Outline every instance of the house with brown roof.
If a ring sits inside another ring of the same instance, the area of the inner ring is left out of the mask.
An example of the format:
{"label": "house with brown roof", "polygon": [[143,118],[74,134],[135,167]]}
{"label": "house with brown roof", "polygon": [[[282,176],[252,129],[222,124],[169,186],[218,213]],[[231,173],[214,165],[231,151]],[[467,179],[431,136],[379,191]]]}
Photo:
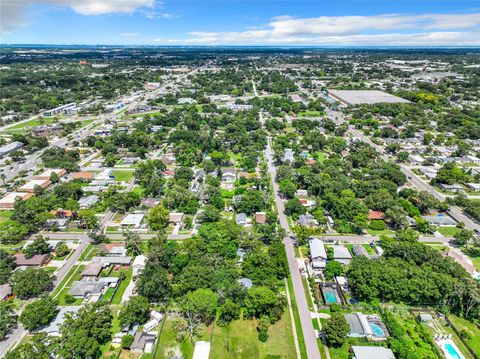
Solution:
{"label": "house with brown roof", "polygon": [[385,213],[380,211],[369,210],[368,216],[368,220],[383,220],[385,217]]}
{"label": "house with brown roof", "polygon": [[256,212],[255,215],[255,222],[258,224],[265,224],[267,221],[267,216],[265,212]]}
{"label": "house with brown roof", "polygon": [[96,175],[96,173],[94,172],[76,172],[72,174],[73,178],[73,179],[77,179],[86,181],[90,181],[94,179]]}
{"label": "house with brown roof", "polygon": [[42,173],[33,177],[33,179],[48,180],[49,180],[52,174],[54,173],[59,177],[65,176],[66,172],[64,169],[47,169]]}
{"label": "house with brown roof", "polygon": [[51,255],[47,254],[37,254],[33,256],[30,258],[26,258],[24,254],[22,253],[18,253],[14,255],[14,260],[17,266],[32,266],[39,267],[45,264],[49,261]]}

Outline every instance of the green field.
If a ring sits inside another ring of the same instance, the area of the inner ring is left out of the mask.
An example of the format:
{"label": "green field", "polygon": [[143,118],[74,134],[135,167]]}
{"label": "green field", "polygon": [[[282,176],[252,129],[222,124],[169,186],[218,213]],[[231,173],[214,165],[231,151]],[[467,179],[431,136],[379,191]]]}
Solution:
{"label": "green field", "polygon": [[478,355],[480,355],[480,329],[472,323],[462,318],[457,317],[453,315],[448,317],[452,323],[453,323],[457,330],[461,331],[465,331],[468,335],[468,336],[465,340],[470,347]]}
{"label": "green field", "polygon": [[115,170],[113,171],[112,172],[112,176],[114,176],[116,181],[119,181],[128,182],[132,179],[134,175],[134,171],[127,171]]}
{"label": "green field", "polygon": [[299,117],[317,117],[322,115],[323,113],[319,111],[302,111],[304,112],[300,112],[296,115]]}
{"label": "green field", "polygon": [[[114,295],[112,300],[112,304],[120,304],[121,302],[122,297],[126,289],[132,278],[133,270],[130,266],[129,269],[124,271],[126,274],[126,278],[120,282],[120,283]],[[109,274],[113,276],[118,276],[119,272],[118,272],[113,271]]]}
{"label": "green field", "polygon": [[38,119],[34,119],[21,123],[19,123],[8,128],[4,131],[8,131],[22,129],[26,127],[41,126],[39,125],[46,124],[50,124],[54,123],[54,119],[52,118],[44,118],[42,122],[37,118]]}
{"label": "green field", "polygon": [[448,226],[449,227],[439,227],[437,231],[443,235],[444,236],[452,236],[456,234],[456,233],[460,231],[460,229],[456,227],[452,227]]}

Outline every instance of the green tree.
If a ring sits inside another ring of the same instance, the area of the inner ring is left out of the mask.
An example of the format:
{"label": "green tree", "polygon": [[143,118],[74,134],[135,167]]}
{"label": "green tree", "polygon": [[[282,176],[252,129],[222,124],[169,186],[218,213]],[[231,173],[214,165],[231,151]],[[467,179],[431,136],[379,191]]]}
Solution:
{"label": "green tree", "polygon": [[344,272],[344,268],[342,264],[337,261],[333,260],[329,261],[328,261],[325,267],[324,272],[325,278],[328,280],[332,280],[335,276],[339,276],[343,274]]}
{"label": "green tree", "polygon": [[125,243],[125,247],[129,255],[137,256],[143,253],[141,246],[141,238],[139,234],[131,231],[129,230],[125,230],[124,232],[123,230],[123,235]]}
{"label": "green tree", "polygon": [[23,324],[25,328],[31,331],[43,327],[47,325],[56,317],[57,313],[57,302],[48,296],[46,296],[27,305],[19,317],[19,321]]}
{"label": "green tree", "polygon": [[241,199],[237,205],[237,211],[246,213],[248,215],[252,215],[256,212],[261,211],[265,206],[265,201],[263,195],[260,191],[256,190],[251,190],[246,192],[242,195]]}
{"label": "green tree", "polygon": [[290,216],[298,217],[298,215],[305,214],[307,211],[305,207],[303,205],[298,198],[294,198],[289,200],[288,200],[285,205],[285,214],[286,214]]}
{"label": "green tree", "polygon": [[240,313],[240,306],[236,303],[229,299],[227,299],[222,305],[220,308],[220,313],[219,318],[218,320],[220,325],[228,325],[231,321],[239,319]]}
{"label": "green tree", "polygon": [[218,295],[210,289],[201,288],[191,292],[187,293],[180,302],[180,311],[187,322],[188,328],[191,338],[194,337],[196,329],[200,323],[207,323],[213,321],[218,304]]}
{"label": "green tree", "polygon": [[148,321],[150,313],[150,306],[148,301],[145,297],[139,296],[132,296],[125,304],[120,311],[119,316],[120,324],[123,328],[123,326],[130,326],[136,323],[143,324]]}
{"label": "green tree", "polygon": [[52,285],[52,279],[47,272],[42,269],[26,268],[25,270],[21,270],[15,271],[11,277],[10,282],[11,283],[13,292],[21,299],[27,299],[38,296],[43,293],[50,289]]}
{"label": "green tree", "polygon": [[51,359],[53,354],[56,352],[56,348],[57,340],[51,337],[47,337],[47,333],[38,333],[33,336],[30,341],[23,341],[16,347],[12,350],[7,353],[5,359]]}
{"label": "green tree", "polygon": [[164,228],[168,225],[169,217],[169,212],[167,208],[165,208],[161,203],[150,210],[149,214],[148,214],[147,219],[150,229],[155,230],[153,231],[159,230]]}
{"label": "green tree", "polygon": [[473,231],[467,229],[463,229],[454,234],[455,241],[454,239],[454,244],[459,246],[463,246],[465,245],[473,239]]}
{"label": "green tree", "polygon": [[111,311],[108,305],[104,303],[96,303],[83,306],[76,315],[67,312],[64,322],[60,328],[61,337],[60,339],[59,356],[65,358],[99,358],[101,355],[101,346],[107,343],[111,339],[112,317]]}
{"label": "green tree", "polygon": [[280,193],[284,195],[286,198],[290,199],[294,197],[297,190],[297,186],[292,181],[288,179],[283,179],[279,184],[279,189]]}
{"label": "green tree", "polygon": [[248,291],[248,295],[245,300],[246,314],[250,316],[254,316],[258,318],[262,317],[263,315],[267,315],[272,321],[276,321],[278,319],[277,315],[276,310],[280,305],[280,301],[278,296],[270,289],[266,287],[260,286],[254,286]]}
{"label": "green tree", "polygon": [[55,253],[56,257],[63,257],[69,254],[70,250],[66,244],[66,243],[62,241],[63,242],[58,243],[58,244],[55,249]]}
{"label": "green tree", "polygon": [[121,340],[121,347],[124,349],[130,349],[131,345],[132,345],[134,340],[134,336],[129,334],[127,334],[123,336]]}
{"label": "green tree", "polygon": [[14,306],[12,301],[0,301],[0,340],[4,340],[11,330],[15,325],[17,321],[17,316],[15,315]]}
{"label": "green tree", "polygon": [[96,214],[96,211],[91,209],[82,209],[77,212],[78,219],[81,221],[86,229],[95,229],[99,228],[100,223],[99,219]]}
{"label": "green tree", "polygon": [[51,251],[50,250],[49,246],[44,237],[40,235],[38,235],[33,242],[25,248],[24,248],[23,252],[26,258],[30,258],[38,254],[47,254]]}
{"label": "green tree", "polygon": [[409,228],[406,229],[397,231],[395,235],[395,239],[402,242],[408,242],[413,243],[418,241],[419,237],[419,236],[418,232],[413,229]]}
{"label": "green tree", "polygon": [[332,313],[330,318],[327,320],[323,331],[328,345],[337,348],[342,346],[345,341],[350,328],[342,313]]}
{"label": "green tree", "polygon": [[6,251],[2,249],[0,249],[0,284],[4,284],[7,283],[12,273],[16,266],[15,262],[12,256]]}

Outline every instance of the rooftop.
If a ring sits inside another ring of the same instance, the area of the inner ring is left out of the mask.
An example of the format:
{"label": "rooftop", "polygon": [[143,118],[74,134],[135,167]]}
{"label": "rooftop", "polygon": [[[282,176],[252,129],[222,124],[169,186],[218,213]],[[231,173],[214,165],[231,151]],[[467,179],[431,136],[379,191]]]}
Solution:
{"label": "rooftop", "polygon": [[364,104],[387,103],[410,103],[410,101],[401,98],[387,93],[382,91],[376,90],[329,90],[329,95],[334,98],[345,104],[349,105]]}

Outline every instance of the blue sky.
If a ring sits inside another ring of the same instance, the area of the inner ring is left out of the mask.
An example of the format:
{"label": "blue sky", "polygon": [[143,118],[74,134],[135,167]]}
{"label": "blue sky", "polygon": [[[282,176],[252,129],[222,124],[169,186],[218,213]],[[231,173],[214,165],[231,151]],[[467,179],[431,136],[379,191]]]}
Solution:
{"label": "blue sky", "polygon": [[150,45],[262,45],[375,46],[480,46],[480,13],[478,1],[433,0],[321,1],[295,1],[273,0],[242,1],[228,0],[204,1],[110,0],[1,0],[1,44],[101,44]]}

